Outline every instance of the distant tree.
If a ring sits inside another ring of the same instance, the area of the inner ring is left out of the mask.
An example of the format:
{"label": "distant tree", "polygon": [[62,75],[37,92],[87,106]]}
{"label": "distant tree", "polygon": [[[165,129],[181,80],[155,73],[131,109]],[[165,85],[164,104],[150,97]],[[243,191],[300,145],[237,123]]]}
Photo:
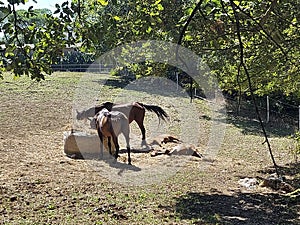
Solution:
{"label": "distant tree", "polygon": [[8,63],[4,66],[8,69],[12,70],[16,76],[27,75],[36,80],[44,79],[45,74],[51,74],[51,63],[60,55],[67,42],[65,35],[65,26],[60,19],[53,16],[47,9],[35,10],[31,7],[27,10],[16,10],[16,5],[25,3],[21,0],[15,0],[13,1],[9,1],[8,7],[0,6],[1,16],[1,29],[4,35],[3,42],[5,45],[5,54],[1,57],[5,60],[1,60],[3,71],[4,69],[3,61]]}
{"label": "distant tree", "polygon": [[[17,24],[20,29],[25,29],[25,31],[28,27],[29,29],[33,29],[33,27],[45,27],[47,24],[47,16],[51,16],[52,14],[51,10],[47,9],[33,9],[28,11],[26,10],[18,10],[16,11],[16,15],[12,14],[10,14],[2,21],[1,25],[5,26],[4,25],[9,23],[14,24],[15,22],[15,15],[17,18]],[[18,37],[23,42],[26,44],[32,44],[36,41],[33,39],[23,39],[25,38],[23,34],[24,33],[20,33]],[[6,42],[5,38],[8,39],[12,35],[6,34],[4,39],[2,40]]]}

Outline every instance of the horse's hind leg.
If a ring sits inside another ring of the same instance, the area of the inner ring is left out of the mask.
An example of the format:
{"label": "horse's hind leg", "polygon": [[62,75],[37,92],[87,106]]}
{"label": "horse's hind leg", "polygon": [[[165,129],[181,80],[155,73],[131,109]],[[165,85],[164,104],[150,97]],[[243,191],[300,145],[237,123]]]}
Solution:
{"label": "horse's hind leg", "polygon": [[143,120],[136,120],[136,122],[138,125],[141,131],[142,135],[142,140],[145,140],[146,139],[145,135],[146,131],[143,123]]}
{"label": "horse's hind leg", "polygon": [[119,153],[119,148],[118,139],[116,135],[113,135],[112,137],[114,145],[115,145],[115,162],[117,160]]}
{"label": "horse's hind leg", "polygon": [[100,130],[98,128],[97,132],[98,130],[98,134],[100,141],[100,159],[103,159],[103,136]]}
{"label": "horse's hind leg", "polygon": [[130,146],[127,146],[128,158],[128,164],[131,165],[131,161],[130,152]]}
{"label": "horse's hind leg", "polygon": [[129,126],[128,126],[123,133],[126,141],[126,146],[128,154],[128,164],[131,165],[130,149],[130,145],[129,141],[130,143],[129,132]]}
{"label": "horse's hind leg", "polygon": [[111,137],[108,137],[108,142],[109,154],[112,155],[112,148],[111,141]]}

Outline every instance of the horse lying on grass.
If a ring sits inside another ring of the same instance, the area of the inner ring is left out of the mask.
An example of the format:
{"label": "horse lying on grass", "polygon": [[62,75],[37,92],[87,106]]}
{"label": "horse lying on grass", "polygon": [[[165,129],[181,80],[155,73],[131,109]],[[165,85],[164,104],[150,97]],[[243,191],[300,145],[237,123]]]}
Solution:
{"label": "horse lying on grass", "polygon": [[125,114],[121,112],[115,111],[110,112],[106,109],[105,108],[100,111],[94,116],[96,124],[96,128],[100,139],[100,158],[103,158],[103,138],[106,137],[108,138],[108,144],[109,152],[112,156],[111,145],[111,139],[112,139],[115,146],[116,151],[114,156],[116,161],[118,157],[119,152],[118,135],[122,132],[125,138],[128,155],[128,164],[131,165],[130,151],[129,138],[129,134],[130,132],[128,120]]}
{"label": "horse lying on grass", "polygon": [[[142,135],[142,140],[145,140],[145,135],[146,131],[144,126],[144,122],[145,112],[147,110],[151,112],[153,112],[157,115],[159,119],[161,119],[165,121],[168,117],[168,115],[161,107],[154,105],[147,105],[142,103],[136,102],[124,104],[115,104],[111,102],[105,102],[99,105],[80,112],[77,111],[77,120],[89,119],[87,118],[92,117],[93,117],[100,111],[105,108],[109,111],[118,111],[124,113],[127,118],[128,118],[129,124],[134,120],[138,125],[141,131]],[[93,121],[90,123],[93,124]]]}
{"label": "horse lying on grass", "polygon": [[160,155],[181,155],[194,156],[198,158],[202,158],[203,157],[202,154],[197,151],[195,146],[189,144],[185,144],[181,143],[181,144],[175,146],[171,149],[157,150],[152,151],[151,156],[152,157]]}

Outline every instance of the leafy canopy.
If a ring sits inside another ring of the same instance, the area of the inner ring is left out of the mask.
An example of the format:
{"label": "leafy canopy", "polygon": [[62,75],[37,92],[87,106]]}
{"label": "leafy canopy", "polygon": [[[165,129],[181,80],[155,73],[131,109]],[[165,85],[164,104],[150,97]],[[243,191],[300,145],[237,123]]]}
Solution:
{"label": "leafy canopy", "polygon": [[[16,76],[27,75],[35,79],[43,79],[45,75],[51,73],[51,65],[63,54],[62,49],[68,45],[80,44],[81,51],[94,54],[98,56],[124,43],[140,40],[150,39],[177,42],[192,50],[203,58],[217,77],[223,90],[230,92],[237,92],[248,93],[249,89],[246,74],[239,68],[240,62],[240,39],[243,46],[243,56],[251,77],[255,93],[259,95],[277,93],[300,96],[299,49],[300,40],[299,36],[300,4],[299,0],[272,1],[268,0],[247,1],[219,0],[150,0],[146,1],[118,0],[109,1],[103,0],[75,0],[56,5],[56,10],[54,14],[50,14],[48,10],[34,10],[31,6],[28,10],[16,11],[16,5],[25,4],[25,0],[10,0],[8,5],[1,4],[0,11],[2,38],[3,53],[1,63],[2,70],[9,69],[13,71]],[[140,75],[157,74],[166,75],[166,65],[156,65],[152,62],[147,62],[139,65],[132,65],[131,69],[137,72],[149,71]],[[240,30],[240,37],[236,33]]]}

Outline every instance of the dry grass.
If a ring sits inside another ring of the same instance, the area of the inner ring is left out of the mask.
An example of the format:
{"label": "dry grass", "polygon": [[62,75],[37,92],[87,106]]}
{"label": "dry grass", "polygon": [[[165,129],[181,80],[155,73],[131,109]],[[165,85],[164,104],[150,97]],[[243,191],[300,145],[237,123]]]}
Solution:
{"label": "dry grass", "polygon": [[[97,160],[71,160],[63,154],[62,144],[63,132],[73,124],[72,109],[76,86],[82,74],[70,73],[56,73],[39,84],[22,77],[16,81],[7,76],[0,83],[0,199],[0,224],[7,224],[299,224],[299,198],[292,199],[283,192],[260,187],[250,190],[240,186],[238,182],[240,178],[249,177],[263,178],[274,172],[267,149],[262,145],[263,139],[255,122],[235,118],[227,121],[224,141],[216,157],[209,160],[196,160],[191,157],[182,164],[178,159],[169,162],[169,168],[178,170],[160,179],[156,179],[158,170],[169,158],[150,159],[146,153],[133,153],[132,158],[136,160],[132,168],[119,162],[120,167],[101,162],[108,169],[119,172],[119,179],[125,182],[118,182],[118,175],[112,179],[108,176],[103,176]],[[161,127],[162,131],[157,128],[157,119],[148,112],[146,120],[147,137],[164,132],[180,135],[183,130],[179,128],[184,121],[174,106],[174,96],[153,94],[150,89],[142,91],[129,87],[121,89],[120,83],[112,78],[102,89],[100,99],[129,101],[135,99],[144,103],[159,104],[171,115],[170,123]],[[291,154],[294,144],[289,138],[273,133],[269,130],[276,160],[289,183],[299,189],[299,164],[295,163]],[[209,133],[213,120],[206,104],[196,100],[195,107],[199,113],[193,116],[201,130],[197,145],[204,148],[207,144]],[[147,168],[149,177],[144,177],[144,184],[150,179],[157,180],[145,186],[140,179],[139,184],[127,174],[139,174]],[[140,137],[139,130],[132,125],[132,134]],[[182,136],[188,136],[188,132],[195,133],[193,124]],[[187,104],[183,106],[189,111],[190,106]],[[129,176],[133,181],[125,180]]]}

